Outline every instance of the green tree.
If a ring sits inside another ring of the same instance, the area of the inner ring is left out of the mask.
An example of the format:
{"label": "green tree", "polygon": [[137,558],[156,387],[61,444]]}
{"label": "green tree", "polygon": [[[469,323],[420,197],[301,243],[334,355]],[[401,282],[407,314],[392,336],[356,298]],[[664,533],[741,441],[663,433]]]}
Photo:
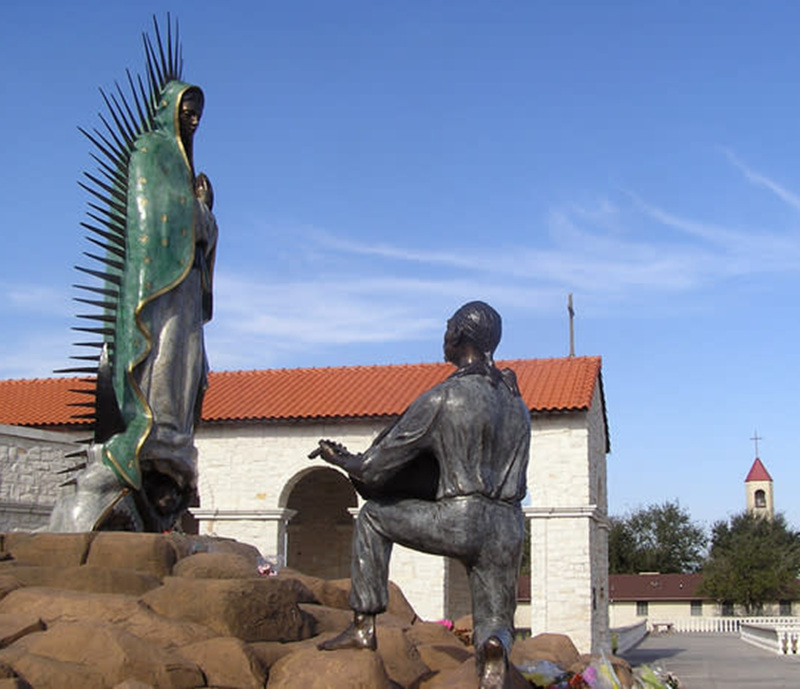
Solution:
{"label": "green tree", "polygon": [[692,521],[689,513],[676,502],[667,501],[662,504],[640,509],[622,518],[612,517],[609,535],[609,570],[611,574],[633,573],[652,571],[663,573],[686,573],[695,572],[702,566],[708,538],[703,528]]}
{"label": "green tree", "polygon": [[744,512],[731,518],[730,522],[722,521],[715,523],[712,529],[712,543],[708,560],[702,571],[703,579],[700,592],[713,598],[721,603],[743,606],[746,614],[758,614],[764,603],[798,598],[797,578],[800,571],[800,533],[791,530],[782,514],[777,514],[773,520]]}

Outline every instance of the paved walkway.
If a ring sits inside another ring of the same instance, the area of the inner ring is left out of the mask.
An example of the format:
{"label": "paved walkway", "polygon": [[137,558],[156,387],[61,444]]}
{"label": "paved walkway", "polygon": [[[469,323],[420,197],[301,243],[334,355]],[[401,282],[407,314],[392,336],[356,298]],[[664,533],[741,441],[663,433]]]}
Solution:
{"label": "paved walkway", "polygon": [[679,678],[687,689],[798,689],[800,685],[800,656],[786,656],[773,654],[740,640],[738,635],[726,634],[671,634],[650,635],[635,648],[621,655],[634,666],[645,664],[671,672]]}

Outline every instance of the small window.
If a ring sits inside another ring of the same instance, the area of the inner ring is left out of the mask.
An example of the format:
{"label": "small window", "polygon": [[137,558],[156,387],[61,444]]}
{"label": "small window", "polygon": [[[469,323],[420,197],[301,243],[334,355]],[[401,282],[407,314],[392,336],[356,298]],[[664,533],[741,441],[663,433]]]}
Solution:
{"label": "small window", "polygon": [[691,616],[703,616],[703,608],[702,601],[694,601],[694,600],[690,602],[690,606]]}
{"label": "small window", "polygon": [[779,606],[779,614],[782,616],[792,616],[792,601],[780,601]]}
{"label": "small window", "polygon": [[760,508],[766,508],[766,496],[764,490],[755,490],[755,507]]}
{"label": "small window", "polygon": [[648,601],[637,601],[636,606],[636,612],[637,616],[644,617],[648,616]]}

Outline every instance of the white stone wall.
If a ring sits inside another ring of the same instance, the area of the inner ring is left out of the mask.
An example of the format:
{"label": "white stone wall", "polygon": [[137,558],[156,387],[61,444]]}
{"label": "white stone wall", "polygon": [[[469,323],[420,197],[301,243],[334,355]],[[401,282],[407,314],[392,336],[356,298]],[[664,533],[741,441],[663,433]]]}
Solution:
{"label": "white stone wall", "polygon": [[586,413],[536,415],[532,421],[533,432],[528,482],[531,501],[525,515],[531,522],[531,633],[558,632],[568,634],[581,652],[595,652],[608,646],[607,501],[606,470],[606,438],[599,384],[595,390],[593,406]]}
{"label": "white stone wall", "polygon": [[[610,604],[609,613],[611,628],[623,627],[638,623],[646,619],[651,622],[666,622],[692,617],[690,601],[649,601],[648,606],[648,614],[644,616],[637,615],[637,603],[633,601],[617,601]],[[718,617],[720,613],[719,605],[710,601],[703,601],[702,608],[702,613],[699,617]]]}
{"label": "white stone wall", "polygon": [[75,435],[0,424],[0,531],[20,530],[25,531],[35,530],[46,525],[58,492],[58,487],[67,477],[56,473],[78,461],[66,459],[65,455],[79,448],[74,442]]}

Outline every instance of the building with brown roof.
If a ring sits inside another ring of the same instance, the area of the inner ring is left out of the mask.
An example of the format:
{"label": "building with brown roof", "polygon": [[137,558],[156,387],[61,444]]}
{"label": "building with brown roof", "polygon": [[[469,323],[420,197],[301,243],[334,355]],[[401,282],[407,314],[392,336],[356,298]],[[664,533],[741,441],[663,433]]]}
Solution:
{"label": "building with brown roof", "polygon": [[[609,576],[610,596],[609,615],[611,629],[618,629],[645,622],[649,630],[664,628],[674,628],[680,631],[720,631],[724,629],[721,618],[746,615],[745,610],[738,606],[723,604],[699,592],[703,577],[702,573],[688,574],[664,574],[646,572],[637,574],[613,574]],[[792,599],[766,603],[758,615],[773,619],[792,617],[798,603]]]}
{"label": "building with brown roof", "polygon": [[[199,506],[193,509],[199,531],[255,544],[265,556],[276,556],[289,566],[319,577],[348,577],[352,520],[361,500],[342,472],[306,457],[322,437],[335,439],[360,452],[420,394],[446,378],[453,369],[449,364],[410,365],[268,370],[212,373],[196,437],[199,459]],[[522,395],[532,415],[532,439],[528,478],[530,503],[525,509],[531,528],[531,602],[518,608],[517,623],[520,628],[569,634],[580,650],[589,651],[608,645],[607,503],[606,455],[610,447],[599,356],[497,362],[515,370]],[[54,440],[86,437],[87,420],[73,418],[75,379],[0,381],[0,446],[0,462],[17,470],[37,454],[36,439],[24,438],[24,451],[2,450],[3,438],[13,436],[14,427],[29,435],[55,433]],[[470,610],[466,572],[458,562],[395,547],[390,574],[424,619],[456,618]],[[42,476],[40,494],[26,497],[44,515],[55,500],[55,483]],[[19,496],[8,495],[0,484],[0,513]],[[51,462],[52,470],[67,464],[63,459]]]}
{"label": "building with brown roof", "polygon": [[647,620],[650,625],[666,624],[678,619],[719,615],[718,605],[711,599],[698,593],[698,589],[702,580],[702,574],[674,574],[641,573],[637,574],[613,574],[609,576],[610,618],[611,628],[623,627]]}

